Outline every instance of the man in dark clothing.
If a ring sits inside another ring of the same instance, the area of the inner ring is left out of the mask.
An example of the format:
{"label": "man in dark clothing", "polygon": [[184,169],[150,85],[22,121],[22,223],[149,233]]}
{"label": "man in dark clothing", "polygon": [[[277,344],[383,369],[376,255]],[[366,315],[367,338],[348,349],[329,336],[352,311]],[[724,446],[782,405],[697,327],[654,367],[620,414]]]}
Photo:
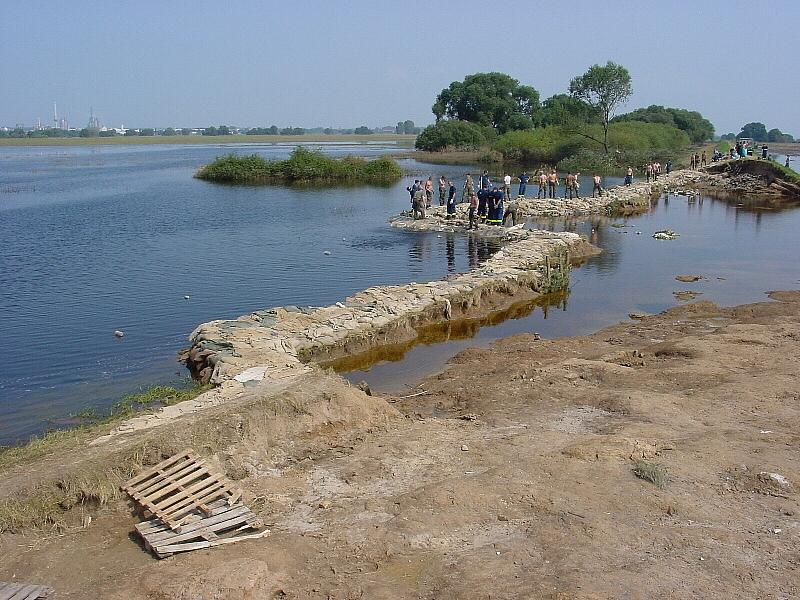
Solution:
{"label": "man in dark clothing", "polygon": [[487,210],[488,196],[489,192],[482,188],[477,192],[478,200],[478,206],[477,213],[479,221],[486,221]]}
{"label": "man in dark clothing", "polygon": [[495,186],[489,194],[489,208],[487,220],[487,224],[492,225],[502,225],[502,220],[503,206],[504,192],[496,187]]}
{"label": "man in dark clothing", "polygon": [[447,204],[447,218],[450,219],[455,217],[456,209],[456,187],[451,180],[449,183],[448,197]]}
{"label": "man in dark clothing", "polygon": [[483,174],[481,175],[480,184],[481,189],[489,191],[490,181],[488,171],[489,170],[484,170]]}
{"label": "man in dark clothing", "polygon": [[530,178],[527,172],[523,172],[518,178],[519,182],[519,187],[518,196],[524,196],[526,192],[526,187],[528,182]]}

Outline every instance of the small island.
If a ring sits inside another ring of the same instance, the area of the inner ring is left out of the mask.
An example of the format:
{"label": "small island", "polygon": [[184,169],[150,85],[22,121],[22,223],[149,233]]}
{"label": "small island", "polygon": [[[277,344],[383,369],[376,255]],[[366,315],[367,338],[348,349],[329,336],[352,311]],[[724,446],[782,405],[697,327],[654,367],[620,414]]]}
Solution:
{"label": "small island", "polygon": [[249,185],[298,183],[307,184],[367,184],[386,185],[394,183],[402,177],[402,169],[396,161],[386,156],[371,160],[350,156],[339,159],[328,157],[319,151],[302,148],[296,148],[287,160],[268,160],[256,155],[243,156],[232,153],[218,158],[211,163],[200,168],[195,176],[203,180],[220,183]]}

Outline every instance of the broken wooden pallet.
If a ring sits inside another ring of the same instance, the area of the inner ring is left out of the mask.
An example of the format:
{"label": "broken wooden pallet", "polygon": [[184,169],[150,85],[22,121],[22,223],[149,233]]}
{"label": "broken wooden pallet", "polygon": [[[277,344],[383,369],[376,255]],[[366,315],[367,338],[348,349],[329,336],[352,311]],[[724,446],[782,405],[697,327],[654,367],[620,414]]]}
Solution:
{"label": "broken wooden pallet", "polygon": [[124,484],[122,488],[143,508],[172,528],[178,530],[186,523],[202,518],[197,509],[207,516],[214,514],[210,504],[223,498],[228,506],[234,505],[241,498],[241,491],[232,484],[225,476],[213,471],[202,458],[196,455],[190,450],[185,450],[144,471]]}
{"label": "broken wooden pallet", "polygon": [[203,516],[197,508],[194,512],[197,520],[183,526],[179,532],[172,529],[159,518],[137,524],[136,529],[143,539],[146,547],[158,557],[163,558],[176,553],[211,547],[224,544],[228,544],[247,539],[255,539],[265,536],[270,530],[247,534],[242,533],[247,530],[256,530],[263,527],[263,522],[246,506],[242,504],[228,505],[225,499],[220,499],[208,505],[214,514],[210,516]]}
{"label": "broken wooden pallet", "polygon": [[54,590],[49,587],[41,585],[24,584],[8,583],[0,581],[0,600],[34,600],[47,598]]}

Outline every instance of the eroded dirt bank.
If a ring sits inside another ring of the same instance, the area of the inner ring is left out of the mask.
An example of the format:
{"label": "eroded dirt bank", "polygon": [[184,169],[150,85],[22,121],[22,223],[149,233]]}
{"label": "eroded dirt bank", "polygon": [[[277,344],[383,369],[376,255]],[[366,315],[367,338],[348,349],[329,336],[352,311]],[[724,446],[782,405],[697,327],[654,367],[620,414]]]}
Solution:
{"label": "eroded dirt bank", "polygon": [[[158,453],[190,443],[241,482],[248,500],[273,531],[266,538],[155,561],[127,536],[135,521],[122,500],[111,500],[105,508],[77,507],[68,513],[68,525],[80,523],[81,510],[94,516],[91,525],[54,532],[5,533],[0,539],[0,581],[13,578],[52,585],[62,598],[255,598],[794,598],[800,594],[800,505],[800,396],[795,379],[800,358],[800,292],[773,293],[774,301],[726,309],[702,301],[583,337],[539,341],[526,334],[458,354],[443,373],[421,382],[426,394],[402,399],[369,397],[318,369],[282,389],[254,387],[249,399],[225,406],[93,449],[85,468],[104,469],[112,457],[146,447]],[[663,490],[633,475],[633,458],[663,464],[669,477]],[[48,457],[27,468],[26,486],[53,476],[64,457]],[[20,471],[0,474],[0,489],[23,488]]]}

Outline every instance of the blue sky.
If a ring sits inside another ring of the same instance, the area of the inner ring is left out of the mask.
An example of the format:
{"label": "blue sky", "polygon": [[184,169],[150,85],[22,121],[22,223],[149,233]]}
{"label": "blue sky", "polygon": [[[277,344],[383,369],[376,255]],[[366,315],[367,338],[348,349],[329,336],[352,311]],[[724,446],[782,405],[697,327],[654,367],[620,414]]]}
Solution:
{"label": "blue sky", "polygon": [[2,0],[0,48],[0,125],[52,120],[53,100],[74,125],[85,125],[91,105],[107,126],[205,126],[210,124],[324,126],[385,125],[409,118],[420,124],[434,120],[429,108],[440,89],[472,72],[503,71],[538,89],[543,98],[566,90],[570,79],[594,64],[613,60],[630,68],[635,93],[625,110],[655,103],[698,110],[714,122],[718,133],[737,132],[743,123],[757,119],[800,137],[798,45],[800,3],[796,0],[586,1],[564,2],[508,1],[415,2],[294,0],[290,2],[176,0],[86,1]]}

